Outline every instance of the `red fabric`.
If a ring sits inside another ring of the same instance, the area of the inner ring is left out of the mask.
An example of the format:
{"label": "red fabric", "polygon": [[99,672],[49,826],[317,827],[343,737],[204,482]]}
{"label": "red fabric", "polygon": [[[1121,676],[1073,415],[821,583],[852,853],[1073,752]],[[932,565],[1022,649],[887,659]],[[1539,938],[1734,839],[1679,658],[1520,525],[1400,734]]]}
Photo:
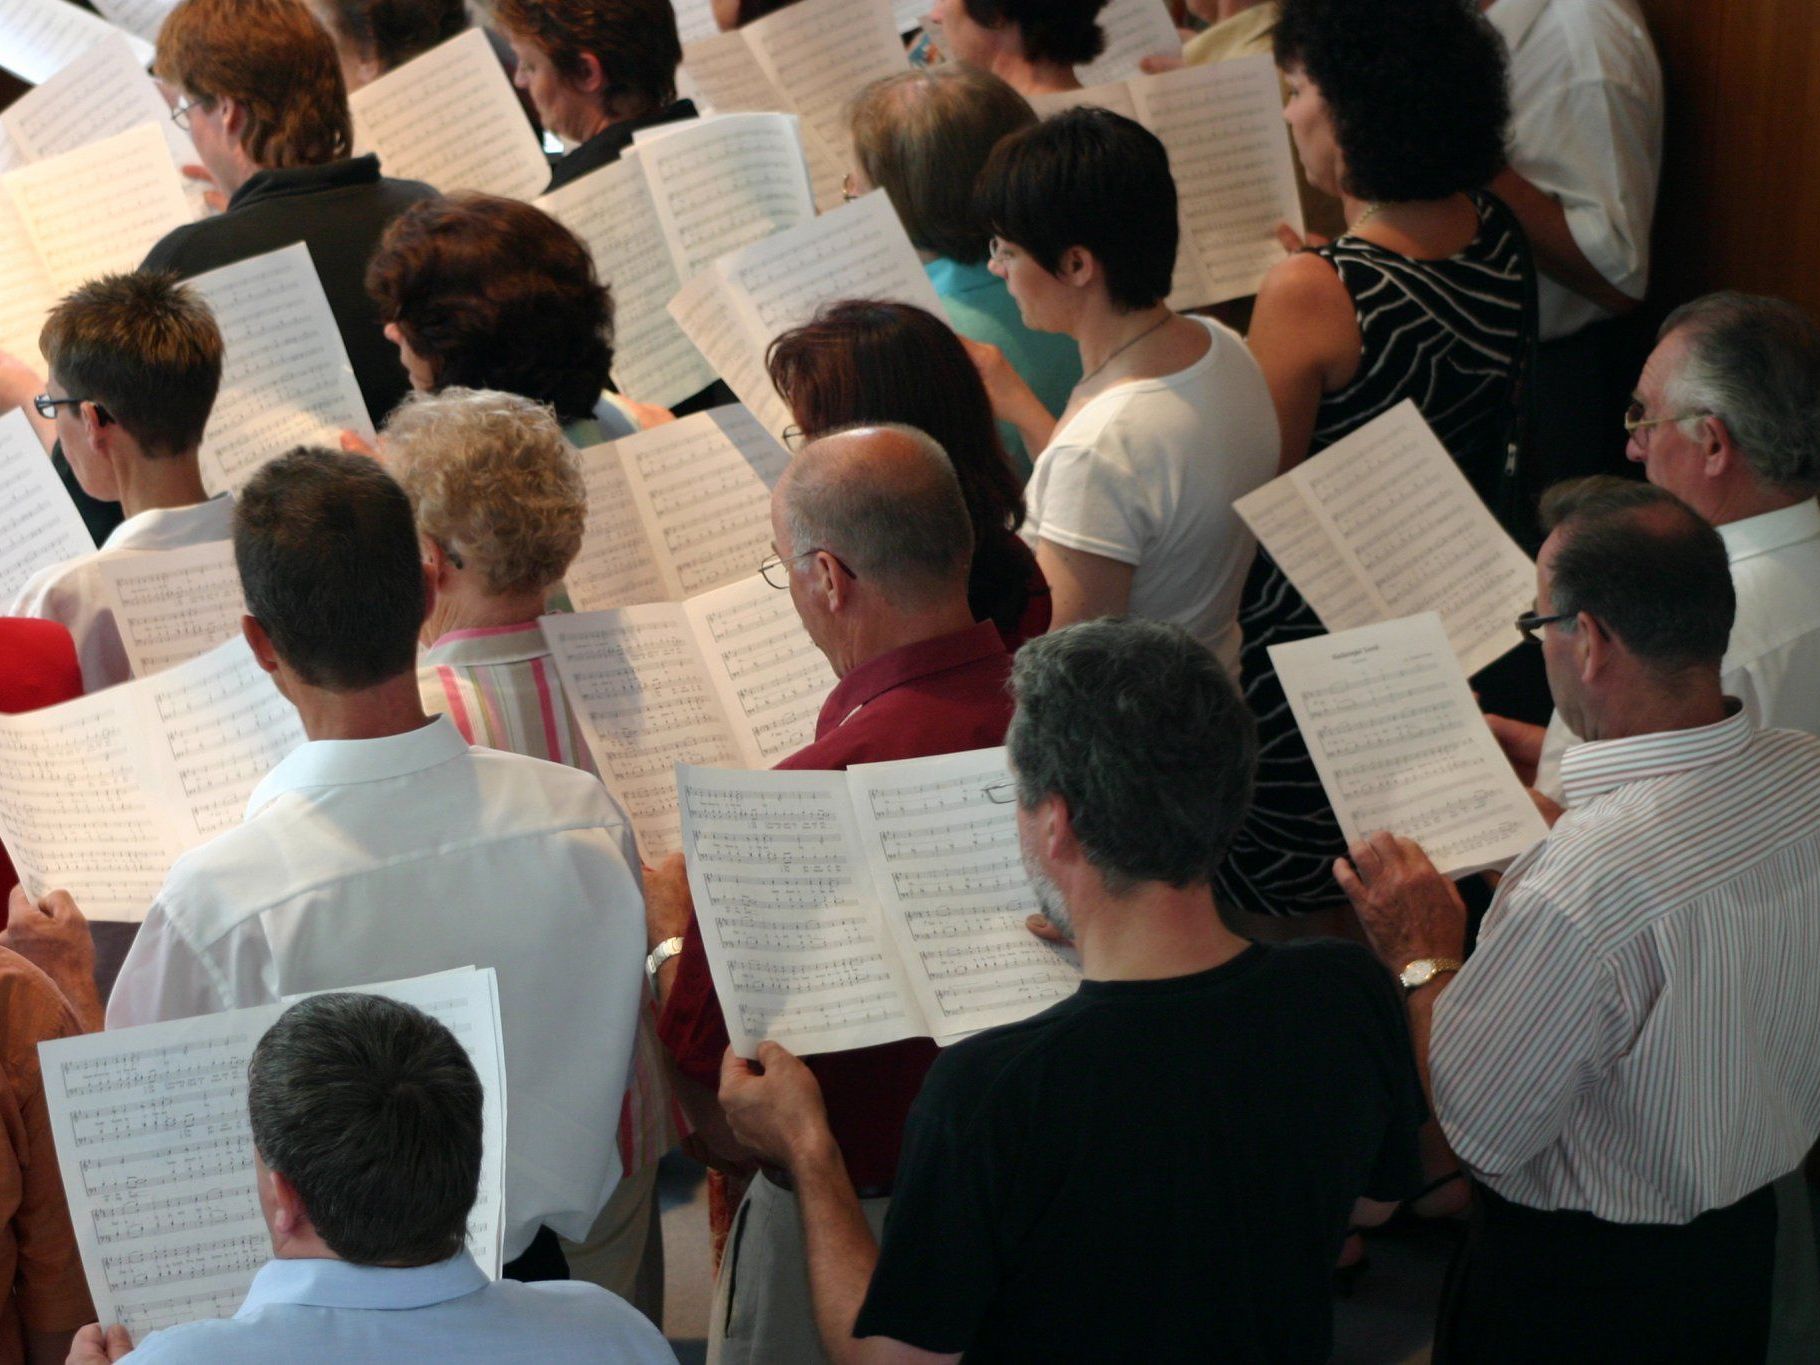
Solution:
{"label": "red fabric", "polygon": [[[0,617],[0,713],[18,713],[34,710],[82,696],[82,681],[76,653],[70,634],[60,623],[32,619]],[[0,848],[0,928],[5,927],[6,899],[19,878],[4,850]]]}
{"label": "red fabric", "polygon": [[[831,693],[819,716],[816,741],[775,766],[781,769],[840,770],[852,764],[956,753],[1002,744],[1013,708],[1007,685],[1011,660],[996,627],[987,621],[964,631],[887,653],[851,671]],[[856,1187],[885,1188],[894,1181],[907,1113],[938,1050],[930,1040],[915,1039],[871,1048],[819,1055],[805,1060],[821,1084],[831,1129]],[[691,923],[659,1021],[659,1034],[683,1073],[714,1087],[729,1038],[712,982],[699,926]]]}
{"label": "red fabric", "polygon": [[1015,630],[1005,635],[1006,648],[1013,654],[1026,642],[1046,634],[1052,622],[1053,612],[1052,592],[1040,567],[1032,556],[1030,563],[1030,576],[1025,609]]}

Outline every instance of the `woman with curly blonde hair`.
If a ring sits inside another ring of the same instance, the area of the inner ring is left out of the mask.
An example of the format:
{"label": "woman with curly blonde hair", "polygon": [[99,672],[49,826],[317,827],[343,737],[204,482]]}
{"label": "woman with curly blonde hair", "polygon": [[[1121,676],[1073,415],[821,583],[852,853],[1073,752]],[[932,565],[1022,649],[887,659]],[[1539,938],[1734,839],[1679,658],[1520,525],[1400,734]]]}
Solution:
{"label": "woman with curly blonde hair", "polygon": [[[451,387],[434,394],[414,393],[392,414],[384,433],[383,458],[412,501],[432,600],[422,629],[421,692],[426,712],[447,714],[469,742],[599,772],[565,696],[537,618],[581,547],[586,518],[586,491],[574,453],[548,407],[516,394]],[[656,1161],[680,1139],[665,1059],[648,1009],[640,1020],[628,1093],[617,1134],[600,1134],[600,1141],[618,1140],[625,1176],[584,1242],[563,1244],[572,1276],[605,1285],[661,1323],[663,1257],[655,1203]]]}

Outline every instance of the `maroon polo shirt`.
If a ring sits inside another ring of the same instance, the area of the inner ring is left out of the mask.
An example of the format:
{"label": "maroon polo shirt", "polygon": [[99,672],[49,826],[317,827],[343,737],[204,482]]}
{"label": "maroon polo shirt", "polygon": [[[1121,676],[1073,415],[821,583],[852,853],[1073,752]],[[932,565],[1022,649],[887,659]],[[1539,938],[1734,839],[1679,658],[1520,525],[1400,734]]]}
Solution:
{"label": "maroon polo shirt", "polygon": [[[1011,659],[995,625],[985,621],[961,631],[891,651],[855,668],[832,690],[819,715],[814,742],[776,765],[779,769],[843,770],[852,764],[926,757],[1002,745],[1013,708],[1008,688]],[[831,1129],[856,1188],[887,1189],[895,1178],[906,1115],[938,1050],[928,1039],[912,1039],[885,1045],[813,1056],[805,1061],[820,1083]],[[699,925],[691,921],[659,1022],[659,1034],[683,1073],[713,1088],[729,1038],[712,982]]]}
{"label": "maroon polo shirt", "polygon": [[[82,680],[76,652],[69,631],[57,622],[23,618],[0,618],[0,713],[22,713],[82,696]],[[0,848],[0,929],[4,928],[7,915],[6,898],[18,878],[5,850]]]}

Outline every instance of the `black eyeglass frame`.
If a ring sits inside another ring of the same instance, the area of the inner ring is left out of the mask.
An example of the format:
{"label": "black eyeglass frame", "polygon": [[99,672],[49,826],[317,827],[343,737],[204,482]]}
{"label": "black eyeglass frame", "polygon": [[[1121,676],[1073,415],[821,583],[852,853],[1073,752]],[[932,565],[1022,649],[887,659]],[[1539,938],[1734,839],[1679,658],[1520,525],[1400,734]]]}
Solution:
{"label": "black eyeglass frame", "polygon": [[1521,615],[1515,621],[1516,628],[1527,642],[1538,644],[1542,643],[1539,631],[1547,625],[1575,619],[1579,613],[1571,612],[1542,615],[1532,610]]}

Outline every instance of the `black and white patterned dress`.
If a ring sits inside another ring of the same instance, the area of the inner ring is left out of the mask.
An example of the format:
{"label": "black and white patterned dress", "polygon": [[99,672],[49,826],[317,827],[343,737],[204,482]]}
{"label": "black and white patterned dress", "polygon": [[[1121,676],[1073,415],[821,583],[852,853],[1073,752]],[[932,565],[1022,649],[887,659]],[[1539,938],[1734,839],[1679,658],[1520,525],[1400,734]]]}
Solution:
{"label": "black and white patterned dress", "polygon": [[[1335,268],[1353,300],[1362,341],[1360,370],[1348,386],[1322,398],[1309,454],[1318,452],[1408,398],[1415,404],[1482,497],[1492,504],[1502,470],[1515,398],[1515,375],[1523,352],[1529,252],[1514,214],[1492,194],[1472,195],[1481,222],[1477,236],[1460,254],[1437,261],[1413,260],[1370,242],[1346,236],[1316,251]],[[1319,619],[1262,548],[1245,585],[1239,620],[1244,636],[1240,671],[1246,699],[1258,721],[1260,746],[1257,785],[1252,808],[1215,881],[1220,901],[1258,914],[1304,914],[1342,899],[1331,873],[1332,859],[1344,853],[1344,841],[1267,654],[1267,647],[1325,633]]]}

